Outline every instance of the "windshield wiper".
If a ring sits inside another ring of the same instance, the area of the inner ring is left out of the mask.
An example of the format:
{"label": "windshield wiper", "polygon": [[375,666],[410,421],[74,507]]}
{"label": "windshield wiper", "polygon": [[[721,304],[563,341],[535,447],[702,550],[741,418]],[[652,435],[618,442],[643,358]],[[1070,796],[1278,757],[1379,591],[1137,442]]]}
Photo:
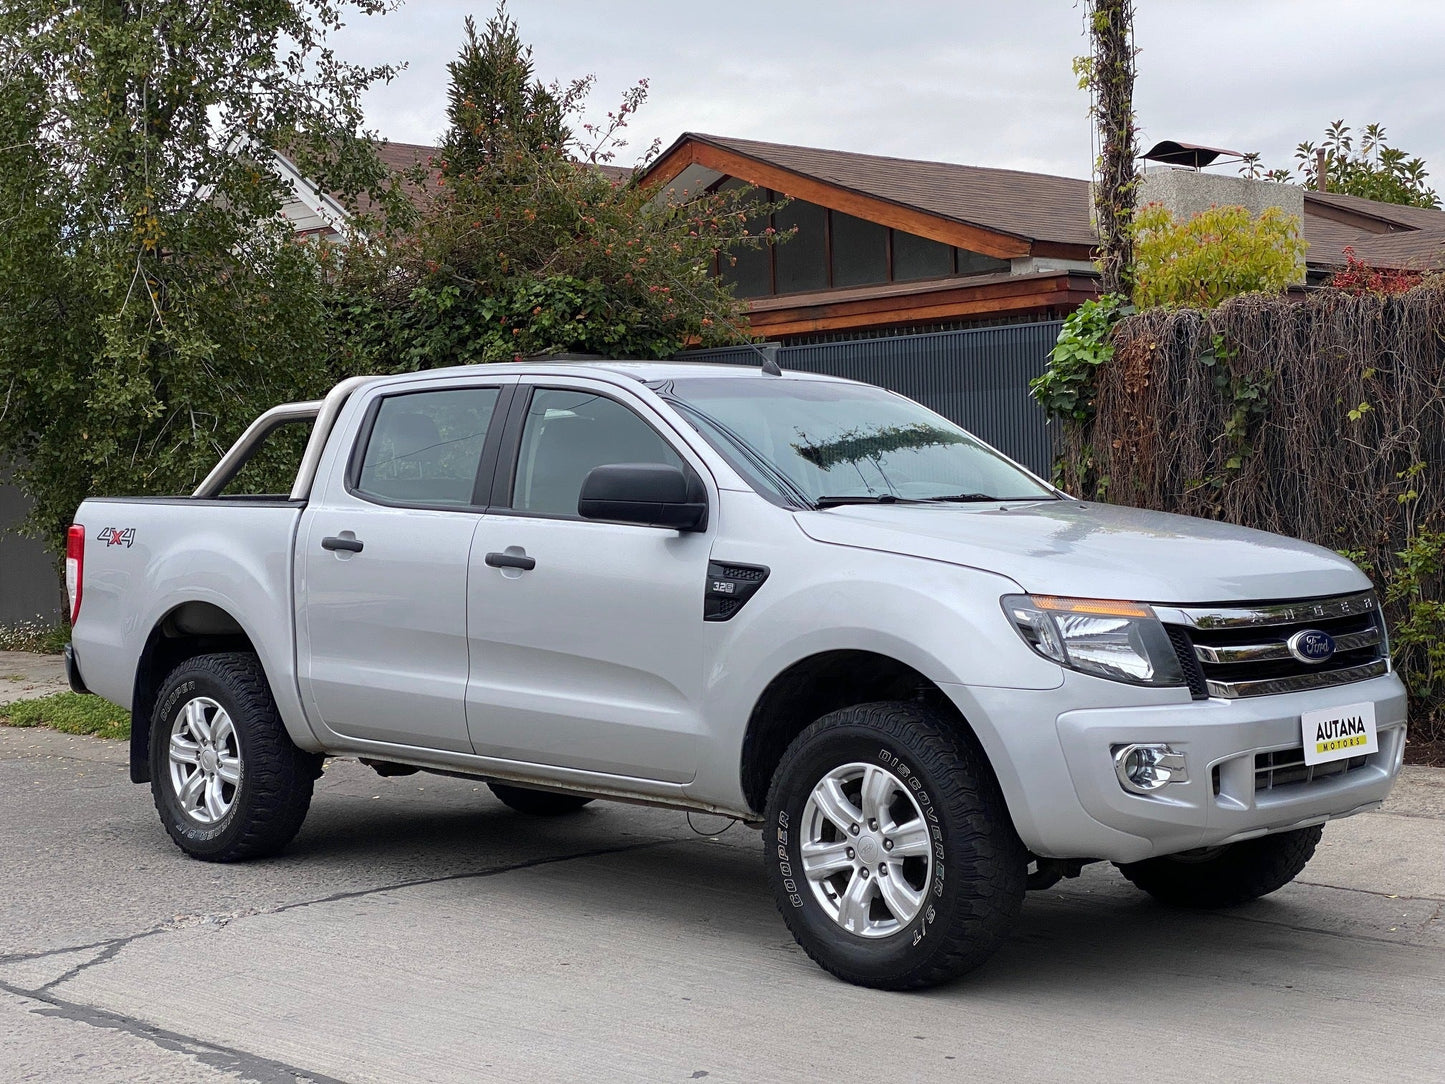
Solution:
{"label": "windshield wiper", "polygon": [[834,495],[827,495],[816,498],[813,502],[815,508],[825,508],[845,505],[864,504],[917,503],[913,498],[902,498],[890,493],[882,494]]}
{"label": "windshield wiper", "polygon": [[987,494],[974,492],[932,497],[923,499],[932,502],[967,503],[996,503],[1058,499],[1054,495],[1048,494],[1035,497],[1002,498]]}

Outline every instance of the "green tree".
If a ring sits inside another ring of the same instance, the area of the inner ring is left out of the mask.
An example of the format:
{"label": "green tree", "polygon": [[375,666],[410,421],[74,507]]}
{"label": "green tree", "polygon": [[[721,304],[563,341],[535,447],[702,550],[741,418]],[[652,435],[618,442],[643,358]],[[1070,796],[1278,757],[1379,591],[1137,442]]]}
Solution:
{"label": "green tree", "polygon": [[[621,105],[598,124],[583,122],[590,77],[548,98],[564,109],[539,138],[531,51],[521,44],[514,24],[500,8],[483,35],[469,34],[459,60],[451,66],[453,113],[445,169],[419,167],[412,178],[427,194],[418,228],[385,244],[354,246],[342,254],[336,285],[347,365],[355,371],[399,371],[443,365],[501,361],[556,351],[648,358],[669,356],[686,345],[735,342],[747,335],[741,305],[714,272],[736,246],[767,244],[773,238],[747,235],[747,219],[755,210],[750,192],[673,192],[644,188],[602,167],[625,143],[626,122],[646,98],[646,83],[630,88]],[[486,102],[486,119],[479,136],[473,105]],[[523,93],[496,94],[496,87],[532,88]]]}
{"label": "green tree", "polygon": [[1255,291],[1278,292],[1303,279],[1306,244],[1301,238],[1299,219],[1276,208],[1268,208],[1255,218],[1242,206],[1215,206],[1179,223],[1163,205],[1155,203],[1142,208],[1135,219],[1136,280],[1133,301],[1140,309],[1155,306],[1213,308],[1229,297]]}
{"label": "green tree", "polygon": [[18,481],[36,502],[30,526],[58,549],[77,503],[90,493],[181,493],[192,487],[257,411],[280,400],[316,393],[327,384],[324,285],[312,246],[296,244],[278,214],[286,193],[271,161],[280,147],[324,187],[394,201],[372,146],[358,137],[361,92],[392,69],[354,67],[336,59],[327,42],[346,10],[379,11],[383,0],[108,0],[102,3],[14,0],[0,10],[0,189],[8,220],[0,242],[0,459],[15,463]]}
{"label": "green tree", "polygon": [[464,21],[465,40],[458,58],[449,63],[448,117],[450,124],[443,143],[443,171],[449,174],[467,173],[498,159],[510,144],[518,141],[535,150],[565,145],[572,137],[563,117],[571,97],[584,92],[586,87],[576,84],[564,91],[548,87],[535,78],[531,47],[523,44],[517,25],[501,4],[480,35],[470,14]]}
{"label": "green tree", "polygon": [[[1298,182],[1309,188],[1318,188],[1319,151],[1324,153],[1325,191],[1342,193],[1376,201],[1438,209],[1441,205],[1438,194],[1426,184],[1429,174],[1423,159],[1386,143],[1386,129],[1380,124],[1368,124],[1361,130],[1358,149],[1351,129],[1341,118],[1329,125],[1320,144],[1306,140],[1297,145],[1295,155],[1299,172]],[[1286,183],[1296,183],[1296,175],[1286,167],[1262,171],[1258,154],[1249,154],[1240,170],[1248,175]]]}

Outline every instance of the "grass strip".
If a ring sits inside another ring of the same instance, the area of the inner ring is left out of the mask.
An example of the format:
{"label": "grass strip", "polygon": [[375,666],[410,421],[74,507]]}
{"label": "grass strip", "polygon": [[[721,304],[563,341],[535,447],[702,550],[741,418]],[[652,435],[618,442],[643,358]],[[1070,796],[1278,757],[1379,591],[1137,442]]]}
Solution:
{"label": "grass strip", "polygon": [[129,713],[97,696],[61,692],[47,696],[0,705],[0,724],[15,727],[31,727],[42,726],[66,733],[92,735],[109,739],[129,739],[131,731]]}

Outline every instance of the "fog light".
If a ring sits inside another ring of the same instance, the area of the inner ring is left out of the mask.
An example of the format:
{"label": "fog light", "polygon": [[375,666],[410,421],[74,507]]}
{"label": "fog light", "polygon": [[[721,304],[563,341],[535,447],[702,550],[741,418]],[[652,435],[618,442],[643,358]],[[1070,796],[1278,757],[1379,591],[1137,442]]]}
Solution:
{"label": "fog light", "polygon": [[1170,783],[1187,782],[1188,778],[1184,753],[1176,751],[1166,744],[1130,744],[1114,748],[1114,763],[1117,778],[1126,791],[1137,794],[1149,794]]}

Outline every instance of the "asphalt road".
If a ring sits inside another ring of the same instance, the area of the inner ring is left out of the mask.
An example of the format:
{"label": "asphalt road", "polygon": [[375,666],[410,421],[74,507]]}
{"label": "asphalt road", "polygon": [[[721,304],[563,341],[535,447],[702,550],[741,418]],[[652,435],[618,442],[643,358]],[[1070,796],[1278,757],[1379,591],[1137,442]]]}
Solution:
{"label": "asphalt road", "polygon": [[765,890],[756,834],[740,826],[717,838],[694,835],[681,814],[600,803],[565,821],[535,821],[509,811],[471,782],[422,775],[384,781],[353,761],[330,763],[304,830],[283,858],[233,867],[189,861],[163,835],[146,789],[128,784],[121,745],[42,731],[0,731],[0,1081],[545,1081],[1049,1080],[1442,1081],[1445,1073],[1445,770],[1411,769],[1385,811],[1336,823],[1300,883],[1231,914],[1176,913],[1157,907],[1105,865],[1029,898],[1014,937],[984,969],[957,985],[920,995],[887,994],[845,986],[819,970],[793,945]]}

